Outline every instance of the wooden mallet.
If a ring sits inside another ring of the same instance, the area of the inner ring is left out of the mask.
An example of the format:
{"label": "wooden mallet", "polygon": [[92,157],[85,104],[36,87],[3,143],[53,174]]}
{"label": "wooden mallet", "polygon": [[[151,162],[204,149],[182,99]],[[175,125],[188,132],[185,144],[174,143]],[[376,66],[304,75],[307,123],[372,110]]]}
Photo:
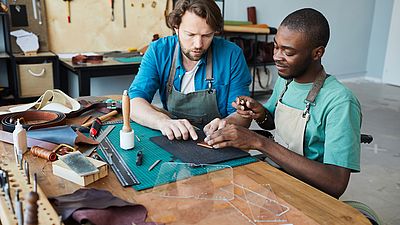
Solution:
{"label": "wooden mallet", "polygon": [[134,132],[131,127],[130,124],[130,100],[127,93],[127,90],[124,90],[122,97],[122,106],[123,122],[123,126],[121,130],[120,131],[120,147],[123,149],[128,150],[134,148],[134,142],[135,137]]}

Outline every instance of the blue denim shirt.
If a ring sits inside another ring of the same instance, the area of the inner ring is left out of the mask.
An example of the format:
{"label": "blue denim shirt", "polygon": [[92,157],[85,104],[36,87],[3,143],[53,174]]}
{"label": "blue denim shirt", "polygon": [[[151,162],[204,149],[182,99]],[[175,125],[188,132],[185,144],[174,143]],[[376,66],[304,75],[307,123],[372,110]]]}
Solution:
{"label": "blue denim shirt", "polygon": [[[249,86],[251,82],[251,76],[241,49],[233,43],[218,37],[214,37],[212,42],[213,68],[213,76],[212,87],[216,89],[218,108],[222,118],[236,111],[231,105],[231,102],[235,100],[237,96],[245,95],[249,96]],[[145,99],[149,102],[152,102],[155,92],[159,90],[160,95],[163,106],[167,111],[166,96],[167,84],[175,47],[178,42],[178,37],[175,35],[163,38],[151,43],[142,60],[139,71],[131,85],[128,93],[130,98],[140,97]],[[199,67],[195,76],[195,91],[207,89],[206,74],[206,53],[200,60]],[[182,62],[182,54],[178,54],[176,62],[176,74],[174,80],[174,86],[177,91],[181,91],[181,81],[186,71]]]}

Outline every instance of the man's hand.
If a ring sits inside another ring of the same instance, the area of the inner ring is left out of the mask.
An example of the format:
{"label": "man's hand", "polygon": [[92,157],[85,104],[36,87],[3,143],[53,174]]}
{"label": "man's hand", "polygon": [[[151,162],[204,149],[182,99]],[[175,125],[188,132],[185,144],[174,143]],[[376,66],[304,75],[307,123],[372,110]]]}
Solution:
{"label": "man's hand", "polygon": [[190,136],[193,140],[197,140],[199,138],[198,137],[194,128],[187,119],[176,119],[178,120],[170,119],[166,119],[159,123],[159,127],[158,128],[165,137],[166,135],[169,140],[177,139],[178,140],[184,139],[182,140],[188,140]]}
{"label": "man's hand", "polygon": [[231,124],[228,124],[223,128],[216,131],[211,135],[206,137],[205,142],[214,148],[221,148],[230,146],[235,147],[246,150],[253,149],[257,149],[257,142],[261,136],[250,130],[244,127]]}
{"label": "man's hand", "polygon": [[227,124],[225,119],[224,119],[217,118],[213,120],[204,127],[203,130],[207,137],[208,136],[212,134],[217,130],[224,128],[226,125]]}
{"label": "man's hand", "polygon": [[262,105],[262,104],[255,100],[247,96],[241,96],[237,97],[235,102],[232,102],[232,106],[237,109],[236,113],[245,118],[250,119],[258,120],[259,121],[264,119],[266,115],[265,109]]}

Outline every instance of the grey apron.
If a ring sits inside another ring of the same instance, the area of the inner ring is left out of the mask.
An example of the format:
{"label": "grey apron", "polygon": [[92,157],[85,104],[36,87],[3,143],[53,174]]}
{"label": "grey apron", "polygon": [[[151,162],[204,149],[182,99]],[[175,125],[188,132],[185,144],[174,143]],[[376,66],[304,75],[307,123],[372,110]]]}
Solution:
{"label": "grey apron", "polygon": [[216,94],[216,90],[212,88],[212,82],[213,78],[212,69],[212,51],[211,46],[208,50],[207,56],[206,73],[206,80],[208,83],[208,89],[185,94],[177,91],[173,85],[176,71],[176,60],[179,48],[177,43],[174,53],[171,67],[167,84],[167,105],[169,113],[172,114],[172,118],[177,119],[186,119],[192,124],[201,128],[203,127],[211,121],[216,118],[220,118],[221,116],[218,109]]}

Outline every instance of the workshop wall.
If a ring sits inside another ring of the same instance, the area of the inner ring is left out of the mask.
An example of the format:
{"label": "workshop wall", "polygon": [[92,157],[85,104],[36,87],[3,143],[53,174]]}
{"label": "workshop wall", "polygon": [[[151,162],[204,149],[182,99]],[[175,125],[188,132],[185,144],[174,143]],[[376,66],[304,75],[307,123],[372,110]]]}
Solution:
{"label": "workshop wall", "polygon": [[172,9],[172,0],[125,0],[126,18],[126,27],[124,27],[123,6],[123,0],[115,0],[114,11],[114,21],[111,20],[112,13],[110,0],[74,0],[70,1],[71,23],[67,21],[68,11],[68,2],[60,0],[47,0],[46,3],[48,27],[49,41],[50,48],[53,52],[58,53],[77,52],[126,50],[129,48],[140,48],[146,45],[151,41],[153,34],[158,33],[161,37],[173,34],[171,30],[166,26],[164,14]]}

